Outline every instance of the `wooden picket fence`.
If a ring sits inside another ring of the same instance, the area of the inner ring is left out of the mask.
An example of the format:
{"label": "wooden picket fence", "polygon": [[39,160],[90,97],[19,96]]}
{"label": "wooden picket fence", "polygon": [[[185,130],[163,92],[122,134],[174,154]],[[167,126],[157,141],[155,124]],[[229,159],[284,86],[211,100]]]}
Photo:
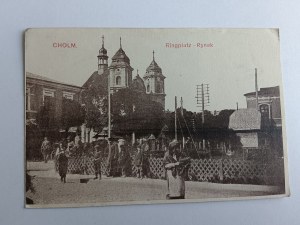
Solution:
{"label": "wooden picket fence", "polygon": [[[284,182],[284,178],[283,159],[277,159],[270,163],[259,162],[246,160],[228,159],[192,159],[189,171],[188,180],[227,183],[242,183],[265,184],[276,184]],[[94,174],[94,158],[90,156],[81,156],[83,157],[69,158],[68,165],[68,173],[73,174]],[[165,179],[165,171],[162,158],[149,157],[149,164],[148,173],[151,178]],[[101,163],[101,169],[103,174],[108,175],[108,170],[107,159],[103,159]],[[131,176],[136,176],[136,169],[132,161]],[[59,168],[57,164],[55,168]]]}

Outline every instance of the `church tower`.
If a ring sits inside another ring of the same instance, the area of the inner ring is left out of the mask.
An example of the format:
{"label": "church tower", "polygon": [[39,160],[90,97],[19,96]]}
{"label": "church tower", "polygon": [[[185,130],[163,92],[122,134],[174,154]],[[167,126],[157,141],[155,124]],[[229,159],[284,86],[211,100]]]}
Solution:
{"label": "church tower", "polygon": [[146,94],[148,94],[151,98],[151,100],[160,103],[165,109],[165,96],[166,96],[164,88],[164,80],[166,77],[162,74],[162,70],[158,65],[155,60],[154,55],[154,50],[153,52],[153,59],[152,61],[146,70],[146,72],[143,78],[146,89]]}
{"label": "church tower", "polygon": [[107,51],[104,47],[104,36],[102,36],[102,46],[100,50],[99,51],[99,55],[97,56],[98,60],[98,74],[100,75],[104,73],[108,68],[108,60]]}
{"label": "church tower", "polygon": [[112,58],[112,62],[110,66],[109,65],[110,85],[111,89],[112,87],[112,92],[114,92],[122,88],[126,88],[130,86],[131,86],[132,80],[132,73],[133,69],[130,65],[130,60],[122,48],[121,37],[120,40],[120,48],[115,54]]}

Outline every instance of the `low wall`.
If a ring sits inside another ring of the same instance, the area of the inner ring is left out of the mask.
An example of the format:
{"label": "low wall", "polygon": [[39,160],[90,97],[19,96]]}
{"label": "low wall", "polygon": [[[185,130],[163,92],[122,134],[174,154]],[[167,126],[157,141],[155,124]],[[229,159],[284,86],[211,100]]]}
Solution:
{"label": "low wall", "polygon": [[[283,159],[277,159],[272,162],[266,163],[247,160],[227,159],[192,159],[190,168],[189,169],[189,175],[188,179],[194,181],[202,181],[218,183],[232,183],[249,184],[284,185],[284,174]],[[73,174],[94,174],[94,158],[90,156],[80,156],[82,157],[69,158],[68,165],[68,173]],[[148,173],[151,178],[165,179],[165,170],[163,164],[163,158],[150,157],[149,162]],[[103,158],[101,164],[101,170],[104,175],[108,175],[107,159]],[[131,167],[130,176],[136,176],[136,168],[131,161]],[[55,168],[58,168],[57,163]]]}

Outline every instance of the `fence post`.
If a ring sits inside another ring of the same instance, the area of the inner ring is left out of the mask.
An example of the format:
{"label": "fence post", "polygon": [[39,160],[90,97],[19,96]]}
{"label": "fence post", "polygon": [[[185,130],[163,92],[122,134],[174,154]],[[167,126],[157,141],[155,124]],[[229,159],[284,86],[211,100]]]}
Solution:
{"label": "fence post", "polygon": [[222,183],[223,181],[223,159],[220,159],[219,162],[219,178]]}

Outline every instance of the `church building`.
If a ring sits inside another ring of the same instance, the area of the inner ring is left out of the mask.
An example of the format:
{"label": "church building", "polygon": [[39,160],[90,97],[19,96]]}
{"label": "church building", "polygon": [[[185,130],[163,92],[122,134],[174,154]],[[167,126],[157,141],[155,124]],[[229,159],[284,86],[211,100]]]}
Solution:
{"label": "church building", "polygon": [[[112,58],[110,66],[108,66],[108,58],[107,51],[104,46],[104,38],[102,35],[102,46],[99,51],[98,60],[98,76],[109,76],[110,86],[112,94],[120,89],[125,88],[136,88],[138,87],[152,99],[150,100],[160,103],[164,109],[165,107],[165,95],[164,81],[166,77],[162,74],[162,70],[159,66],[155,60],[153,50],[153,58],[144,75],[143,78],[140,77],[137,70],[137,74],[134,78],[132,73],[134,69],[131,67],[129,58],[126,54],[122,47],[121,37],[120,40],[120,49],[116,52]],[[90,83],[95,79],[96,73],[94,73],[87,81],[82,87],[87,88],[89,83]],[[143,91],[143,85],[146,88]]]}
{"label": "church building", "polygon": [[[104,36],[102,36],[102,45],[97,56],[98,60],[98,71],[95,71],[84,84],[82,87],[84,93],[84,90],[95,90],[95,93],[102,93],[104,99],[97,99],[97,102],[104,101],[107,96],[108,88],[108,81],[110,85],[110,92],[112,95],[122,89],[128,88],[133,90],[141,96],[145,96],[152,101],[159,103],[165,110],[165,95],[164,81],[166,77],[162,74],[162,70],[155,60],[154,51],[153,52],[152,60],[145,72],[144,76],[140,77],[138,69],[135,76],[133,76],[133,69],[130,64],[130,58],[126,54],[122,47],[122,41],[120,37],[120,47],[111,59],[111,62],[109,66],[108,59],[109,57],[104,45]],[[82,139],[85,141],[90,141],[90,139],[95,133],[89,129],[83,128],[83,130],[87,130],[88,133],[82,135]],[[85,97],[83,93],[82,98],[84,102]],[[135,108],[134,104],[132,108]],[[87,100],[89,101],[90,96]]]}

